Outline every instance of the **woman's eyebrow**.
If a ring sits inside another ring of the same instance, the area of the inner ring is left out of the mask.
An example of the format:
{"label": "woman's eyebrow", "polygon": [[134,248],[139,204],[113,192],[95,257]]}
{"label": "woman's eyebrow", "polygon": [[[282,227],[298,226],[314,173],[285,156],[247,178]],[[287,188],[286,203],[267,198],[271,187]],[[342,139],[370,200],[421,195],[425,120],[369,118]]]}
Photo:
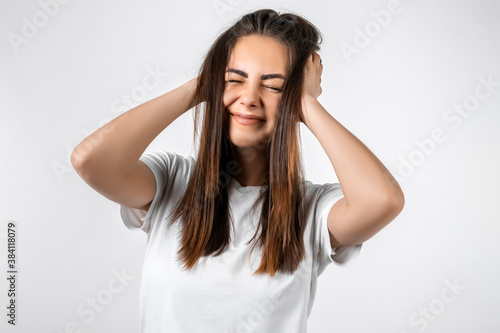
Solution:
{"label": "woman's eyebrow", "polygon": [[[283,75],[276,73],[272,74],[265,74],[261,76],[261,80],[264,80],[276,78],[280,78],[284,80],[285,80],[285,77]],[[237,69],[231,68],[229,68],[226,70],[226,74],[228,72],[232,72],[242,76],[245,78],[248,78],[248,74],[245,72]]]}

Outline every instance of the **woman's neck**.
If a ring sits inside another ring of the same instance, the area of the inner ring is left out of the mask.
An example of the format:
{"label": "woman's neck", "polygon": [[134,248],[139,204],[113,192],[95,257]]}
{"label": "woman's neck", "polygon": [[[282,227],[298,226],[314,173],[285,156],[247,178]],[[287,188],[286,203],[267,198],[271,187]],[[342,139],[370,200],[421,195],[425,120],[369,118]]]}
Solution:
{"label": "woman's neck", "polygon": [[239,147],[232,145],[232,152],[234,160],[238,163],[237,174],[231,176],[243,186],[262,186],[266,180],[266,175],[268,168],[267,152],[264,150],[259,150],[253,147],[247,148]]}

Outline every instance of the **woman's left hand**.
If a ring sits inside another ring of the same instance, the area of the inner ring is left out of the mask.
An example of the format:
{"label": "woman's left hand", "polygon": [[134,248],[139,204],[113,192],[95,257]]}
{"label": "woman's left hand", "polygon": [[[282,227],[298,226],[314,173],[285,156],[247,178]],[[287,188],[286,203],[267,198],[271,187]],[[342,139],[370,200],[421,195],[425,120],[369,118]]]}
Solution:
{"label": "woman's left hand", "polygon": [[304,77],[303,96],[307,94],[313,96],[311,97],[317,98],[322,93],[321,82],[321,77],[323,70],[323,66],[321,62],[321,56],[315,51],[308,59],[304,69]]}
{"label": "woman's left hand", "polygon": [[323,67],[320,56],[316,51],[308,58],[304,70],[304,78],[302,98],[302,113],[300,117],[299,121],[305,123],[304,119],[304,115],[307,110],[307,100],[310,99],[316,100],[318,96],[322,94],[321,82],[321,78]]}

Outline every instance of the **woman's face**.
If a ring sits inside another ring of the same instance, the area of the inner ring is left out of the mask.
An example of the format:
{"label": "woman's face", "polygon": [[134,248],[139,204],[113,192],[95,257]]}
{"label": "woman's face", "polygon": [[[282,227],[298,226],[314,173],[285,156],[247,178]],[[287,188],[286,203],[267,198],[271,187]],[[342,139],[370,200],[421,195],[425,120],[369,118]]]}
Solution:
{"label": "woman's face", "polygon": [[[229,133],[231,142],[237,147],[253,147],[267,143],[275,127],[275,120],[285,81],[288,54],[286,47],[274,39],[267,36],[251,35],[239,38],[232,51],[225,75],[226,84],[223,99],[225,108],[229,113]],[[258,118],[259,119],[239,118],[237,114],[248,117]]]}

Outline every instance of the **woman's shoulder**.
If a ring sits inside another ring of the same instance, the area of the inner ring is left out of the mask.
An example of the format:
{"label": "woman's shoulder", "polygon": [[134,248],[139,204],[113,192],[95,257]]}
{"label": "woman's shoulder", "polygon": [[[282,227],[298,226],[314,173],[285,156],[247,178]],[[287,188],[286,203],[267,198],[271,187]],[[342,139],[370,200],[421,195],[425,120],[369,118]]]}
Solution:
{"label": "woman's shoulder", "polygon": [[342,197],[343,193],[339,183],[314,183],[308,180],[305,183],[305,190],[304,197],[306,205],[316,205],[320,204],[325,201],[329,201],[331,197],[331,199]]}
{"label": "woman's shoulder", "polygon": [[144,153],[141,157],[141,159],[147,159],[153,161],[161,166],[167,166],[171,167],[176,166],[180,167],[184,166],[189,167],[195,164],[196,160],[192,156],[180,154],[175,152],[168,151],[162,150],[155,150],[153,151],[148,151]]}
{"label": "woman's shoulder", "polygon": [[162,150],[146,151],[139,159],[148,165],[158,179],[160,179],[163,183],[180,182],[185,182],[190,178],[193,173],[196,160],[191,156],[187,156],[174,152]]}
{"label": "woman's shoulder", "polygon": [[327,191],[341,191],[341,188],[339,183],[331,182],[333,183],[314,183],[309,180],[305,180],[305,187],[306,193],[310,195],[317,194]]}

